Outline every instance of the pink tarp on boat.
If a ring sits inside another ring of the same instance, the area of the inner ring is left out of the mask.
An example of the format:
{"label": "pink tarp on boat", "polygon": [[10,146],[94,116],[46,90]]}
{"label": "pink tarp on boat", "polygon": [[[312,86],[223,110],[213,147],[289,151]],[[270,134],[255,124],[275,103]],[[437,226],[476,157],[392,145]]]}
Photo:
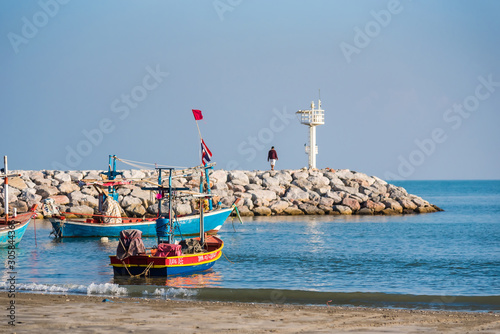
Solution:
{"label": "pink tarp on boat", "polygon": [[169,244],[163,243],[158,245],[158,250],[155,256],[160,257],[181,256],[182,254],[182,249],[181,245]]}

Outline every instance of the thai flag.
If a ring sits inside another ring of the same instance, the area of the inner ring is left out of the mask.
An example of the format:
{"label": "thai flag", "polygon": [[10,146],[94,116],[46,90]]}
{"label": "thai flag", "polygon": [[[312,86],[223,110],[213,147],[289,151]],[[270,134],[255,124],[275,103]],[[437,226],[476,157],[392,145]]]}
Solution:
{"label": "thai flag", "polygon": [[208,147],[206,145],[203,139],[201,139],[202,160],[202,163],[205,167],[207,163],[211,161],[212,154]]}

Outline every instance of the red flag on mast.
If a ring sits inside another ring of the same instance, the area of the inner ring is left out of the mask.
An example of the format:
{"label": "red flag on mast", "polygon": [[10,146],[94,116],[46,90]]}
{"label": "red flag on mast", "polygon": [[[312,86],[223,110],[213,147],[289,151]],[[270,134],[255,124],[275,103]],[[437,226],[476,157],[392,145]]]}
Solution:
{"label": "red flag on mast", "polygon": [[192,110],[195,120],[202,120],[203,118],[201,110],[192,109]]}
{"label": "red flag on mast", "polygon": [[201,139],[201,143],[202,159],[202,163],[205,167],[207,163],[211,161],[212,155],[211,151],[209,149],[206,145],[203,139]]}

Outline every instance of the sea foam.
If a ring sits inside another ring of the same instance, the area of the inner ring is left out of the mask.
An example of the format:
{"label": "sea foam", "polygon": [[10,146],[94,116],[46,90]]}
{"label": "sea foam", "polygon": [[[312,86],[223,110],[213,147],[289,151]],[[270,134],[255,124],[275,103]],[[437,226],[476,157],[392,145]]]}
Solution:
{"label": "sea foam", "polygon": [[[63,285],[28,283],[21,283],[16,285],[16,291],[23,291],[42,292],[51,293],[65,293],[76,294],[99,295],[127,295],[129,290],[116,284],[107,283],[99,284],[92,283],[88,286],[84,285],[68,284]],[[8,290],[10,286],[5,282],[0,282],[0,290]]]}
{"label": "sea foam", "polygon": [[156,288],[154,292],[150,292],[146,291],[143,292],[143,295],[155,296],[159,296],[167,298],[180,298],[193,296],[197,294],[197,290],[192,289],[178,288],[167,288],[169,289],[161,288]]}

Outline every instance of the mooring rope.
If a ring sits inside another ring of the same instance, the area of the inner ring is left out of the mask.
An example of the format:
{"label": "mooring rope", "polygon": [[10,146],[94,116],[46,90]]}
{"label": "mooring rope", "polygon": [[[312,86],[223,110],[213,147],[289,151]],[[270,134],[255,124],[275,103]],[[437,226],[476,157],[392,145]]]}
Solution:
{"label": "mooring rope", "polygon": [[[133,277],[139,277],[143,275],[144,273],[144,276],[148,275],[149,277],[149,272],[150,268],[154,265],[154,261],[150,262],[143,272],[137,275],[132,275],[127,266],[127,264],[125,264],[124,259],[120,259],[120,260],[130,276]],[[124,245],[120,237],[119,241],[123,249],[129,254],[129,252],[127,248]],[[131,255],[127,256],[128,257]]]}
{"label": "mooring rope", "polygon": [[121,260],[121,261],[128,273],[131,277],[139,277],[143,275],[146,277],[147,276],[149,276],[149,272],[150,268],[154,265],[154,261],[150,262],[143,272],[137,275],[132,275],[127,266],[123,260]]}
{"label": "mooring rope", "polygon": [[227,258],[227,256],[223,253],[225,252],[221,251],[222,254],[226,259],[228,261],[232,264],[234,264],[234,262],[233,262]]}

